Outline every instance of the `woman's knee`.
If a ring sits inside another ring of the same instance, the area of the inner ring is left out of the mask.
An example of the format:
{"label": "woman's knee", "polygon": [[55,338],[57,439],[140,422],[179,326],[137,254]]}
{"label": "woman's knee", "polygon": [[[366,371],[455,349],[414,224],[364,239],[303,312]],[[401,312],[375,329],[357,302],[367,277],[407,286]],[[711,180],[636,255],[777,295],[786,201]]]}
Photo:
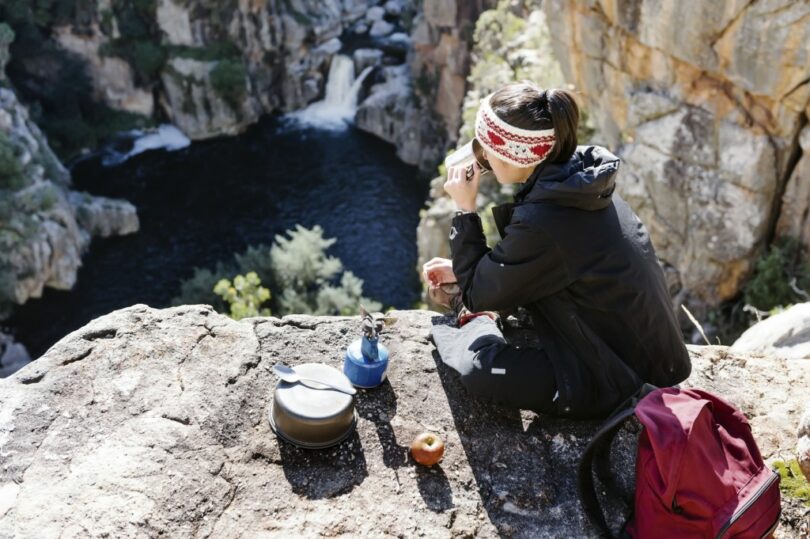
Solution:
{"label": "woman's knee", "polygon": [[462,383],[470,394],[482,400],[545,413],[549,413],[556,409],[555,396],[557,389],[553,367],[543,349],[526,348],[508,345],[492,345],[480,349],[472,362],[473,368],[467,370],[461,378]]}
{"label": "woman's knee", "polygon": [[469,393],[484,398],[488,398],[492,397],[496,390],[497,384],[493,377],[493,368],[494,358],[508,346],[499,342],[493,342],[479,348],[476,352],[472,360],[470,367],[460,376],[460,380]]}

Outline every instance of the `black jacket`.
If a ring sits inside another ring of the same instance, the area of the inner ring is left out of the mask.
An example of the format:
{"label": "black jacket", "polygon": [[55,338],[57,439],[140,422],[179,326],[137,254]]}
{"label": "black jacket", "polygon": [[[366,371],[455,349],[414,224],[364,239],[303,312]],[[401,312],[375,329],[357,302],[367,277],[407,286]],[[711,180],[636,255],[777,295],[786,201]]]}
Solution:
{"label": "black jacket", "polygon": [[554,365],[559,392],[557,403],[560,415],[575,417],[603,417],[644,382],[666,387],[681,382],[690,374],[691,364],[674,311],[663,272],[645,226],[618,193],[613,193],[620,159],[600,146],[579,146],[567,163],[539,165],[516,195],[514,201],[491,209],[502,240],[491,250],[486,244],[480,217],[474,212],[453,217],[450,236],[453,270],[460,284],[464,305],[472,311],[505,310],[523,306],[530,312],[541,342]]}

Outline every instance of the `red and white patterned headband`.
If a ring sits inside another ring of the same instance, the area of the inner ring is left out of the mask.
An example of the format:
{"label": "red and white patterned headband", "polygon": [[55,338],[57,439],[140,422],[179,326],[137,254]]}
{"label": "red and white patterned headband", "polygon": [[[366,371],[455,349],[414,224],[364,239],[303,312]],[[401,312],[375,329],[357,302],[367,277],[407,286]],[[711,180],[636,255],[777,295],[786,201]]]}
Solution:
{"label": "red and white patterned headband", "polygon": [[554,129],[530,130],[519,128],[506,123],[493,112],[489,102],[494,92],[482,99],[476,116],[475,131],[476,137],[481,144],[496,155],[502,160],[518,167],[530,167],[539,164],[546,158],[554,143],[555,139]]}

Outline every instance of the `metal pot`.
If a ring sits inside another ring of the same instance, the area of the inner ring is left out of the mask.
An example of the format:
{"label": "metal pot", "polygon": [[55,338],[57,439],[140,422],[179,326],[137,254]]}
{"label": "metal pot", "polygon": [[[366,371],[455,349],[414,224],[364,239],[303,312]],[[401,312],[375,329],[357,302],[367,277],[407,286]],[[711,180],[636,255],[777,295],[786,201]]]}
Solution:
{"label": "metal pot", "polygon": [[[269,416],[270,425],[279,437],[297,446],[310,449],[323,448],[338,444],[349,436],[356,426],[357,414],[354,404],[354,396],[313,382],[301,383],[290,383],[279,380],[275,388]],[[345,375],[333,367],[318,363],[308,363],[295,366],[295,371],[304,377],[334,383],[351,388],[351,383]]]}

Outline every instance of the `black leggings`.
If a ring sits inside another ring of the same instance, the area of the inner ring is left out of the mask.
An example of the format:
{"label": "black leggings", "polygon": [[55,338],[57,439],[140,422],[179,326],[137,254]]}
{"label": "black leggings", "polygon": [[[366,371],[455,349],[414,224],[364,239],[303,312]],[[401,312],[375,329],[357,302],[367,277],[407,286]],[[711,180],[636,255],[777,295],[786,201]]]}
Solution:
{"label": "black leggings", "polygon": [[487,316],[477,316],[460,328],[443,325],[435,325],[431,328],[430,335],[444,363],[458,372],[462,383],[471,394],[484,401],[555,415],[558,395],[554,372],[551,362],[544,349],[511,345],[505,339],[495,322]]}

